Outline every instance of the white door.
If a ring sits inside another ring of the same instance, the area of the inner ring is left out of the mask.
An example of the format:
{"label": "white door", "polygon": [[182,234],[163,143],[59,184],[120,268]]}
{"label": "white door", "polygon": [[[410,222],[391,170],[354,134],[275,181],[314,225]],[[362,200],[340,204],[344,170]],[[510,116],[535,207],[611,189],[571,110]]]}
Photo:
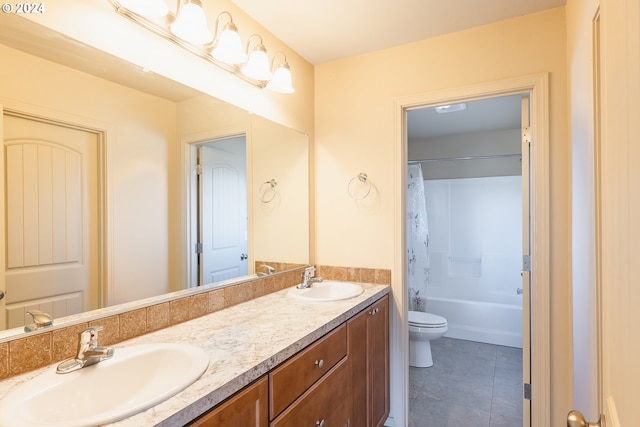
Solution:
{"label": "white door", "polygon": [[[589,322],[593,325],[591,339],[597,343],[594,350],[598,362],[596,374],[587,369],[574,375],[597,375],[597,399],[599,410],[605,417],[597,424],[598,414],[585,414],[591,424],[609,427],[632,427],[640,425],[640,417],[638,413],[640,370],[638,359],[640,352],[640,289],[638,285],[637,248],[640,241],[640,198],[638,192],[640,185],[640,144],[637,139],[640,132],[640,77],[640,3],[636,0],[604,1],[600,1],[600,14],[593,22],[594,58],[594,117],[595,127],[594,138],[595,198],[595,242],[596,268],[595,307],[573,305],[573,310],[588,311]],[[584,425],[578,414],[572,414],[571,426]]]}
{"label": "white door", "polygon": [[98,184],[97,159],[97,134],[54,123],[6,113],[3,118],[5,200],[6,248],[5,283],[6,289],[5,306],[2,314],[8,328],[19,327],[30,321],[26,313],[29,309],[38,309],[51,314],[56,318],[97,307],[98,270],[97,193]]}
{"label": "white door", "polygon": [[219,282],[248,274],[248,252],[247,207],[245,137],[239,137],[212,142],[203,146],[201,159],[202,171],[201,175],[202,189],[201,203],[202,257],[202,274],[204,283]]}
{"label": "white door", "polygon": [[638,246],[640,242],[640,166],[640,106],[638,102],[640,98],[640,2],[636,0],[619,0],[615,1],[601,1],[602,31],[602,134],[600,146],[600,207],[601,221],[599,253],[601,257],[601,353],[602,357],[600,401],[609,427],[631,427],[640,425],[640,415],[638,415],[640,370],[640,293],[638,263]]}

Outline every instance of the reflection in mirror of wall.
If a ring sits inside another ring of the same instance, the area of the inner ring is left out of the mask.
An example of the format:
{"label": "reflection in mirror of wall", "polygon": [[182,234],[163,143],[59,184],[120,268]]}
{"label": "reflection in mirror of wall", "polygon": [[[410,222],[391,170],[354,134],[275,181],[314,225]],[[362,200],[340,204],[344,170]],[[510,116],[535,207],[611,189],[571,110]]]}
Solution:
{"label": "reflection in mirror of wall", "polygon": [[[7,115],[19,115],[85,131],[100,141],[94,165],[98,172],[95,194],[90,194],[98,207],[97,230],[87,237],[95,255],[79,256],[72,262],[95,268],[98,288],[94,298],[77,308],[62,303],[64,291],[55,296],[27,302],[9,288],[0,304],[2,323],[7,323],[7,309],[13,310],[12,319],[19,318],[24,322],[27,309],[36,308],[53,314],[54,319],[77,312],[159,296],[189,287],[188,257],[192,247],[187,231],[189,194],[186,149],[189,144],[224,135],[230,127],[247,136],[248,274],[255,274],[255,265],[272,264],[279,267],[308,263],[308,141],[305,135],[251,114],[137,67],[31,23],[21,23],[17,28],[11,17],[0,16],[0,56],[4,65],[0,68],[0,103]],[[256,183],[262,183],[268,177],[278,177],[281,192],[278,204],[266,209],[258,200]],[[55,265],[48,262],[37,262],[28,268],[40,273],[44,282]],[[13,273],[4,262],[0,291],[5,291],[6,278]],[[47,180],[34,178],[34,188],[46,196],[42,186]],[[25,211],[39,221],[46,221],[46,213]],[[5,161],[1,161],[2,175],[6,180]],[[283,135],[288,135],[289,145],[283,146]],[[36,235],[35,240],[40,245],[45,237]],[[3,224],[7,213],[2,210]]]}

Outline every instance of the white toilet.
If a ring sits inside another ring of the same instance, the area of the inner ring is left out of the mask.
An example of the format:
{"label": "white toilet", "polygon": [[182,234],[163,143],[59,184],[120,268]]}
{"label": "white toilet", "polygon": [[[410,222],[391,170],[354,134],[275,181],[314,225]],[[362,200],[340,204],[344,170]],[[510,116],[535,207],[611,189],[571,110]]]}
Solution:
{"label": "white toilet", "polygon": [[447,320],[440,316],[429,313],[416,311],[408,311],[409,339],[409,365],[413,367],[431,367],[433,364],[430,341],[440,338],[446,333],[448,329]]}

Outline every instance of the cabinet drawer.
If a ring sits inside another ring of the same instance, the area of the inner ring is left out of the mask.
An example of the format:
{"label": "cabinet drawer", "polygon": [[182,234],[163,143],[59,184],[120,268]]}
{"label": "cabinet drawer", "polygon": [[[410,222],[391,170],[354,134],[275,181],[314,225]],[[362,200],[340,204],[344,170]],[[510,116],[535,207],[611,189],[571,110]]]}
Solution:
{"label": "cabinet drawer", "polygon": [[199,418],[187,425],[190,427],[217,427],[221,426],[230,427],[268,427],[268,421],[267,405],[268,393],[267,377],[265,376],[245,388]]}
{"label": "cabinet drawer", "polygon": [[271,427],[297,427],[306,426],[347,427],[351,425],[350,416],[351,407],[348,359],[344,358],[328,374],[315,384],[271,423]]}
{"label": "cabinet drawer", "polygon": [[346,334],[346,324],[339,327],[297,354],[273,370],[269,373],[270,401],[270,420],[278,415],[297,398],[341,360],[347,353]]}

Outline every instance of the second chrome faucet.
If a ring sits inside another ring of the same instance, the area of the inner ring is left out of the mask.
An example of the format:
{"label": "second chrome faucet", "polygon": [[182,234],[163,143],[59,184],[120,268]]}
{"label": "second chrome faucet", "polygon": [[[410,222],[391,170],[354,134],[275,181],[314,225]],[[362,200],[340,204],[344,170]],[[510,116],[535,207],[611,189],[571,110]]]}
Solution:
{"label": "second chrome faucet", "polygon": [[97,363],[110,358],[114,355],[114,349],[111,347],[98,346],[98,332],[104,329],[102,326],[95,326],[87,329],[79,334],[78,348],[76,357],[65,360],[58,365],[56,372],[62,374],[74,371]]}

